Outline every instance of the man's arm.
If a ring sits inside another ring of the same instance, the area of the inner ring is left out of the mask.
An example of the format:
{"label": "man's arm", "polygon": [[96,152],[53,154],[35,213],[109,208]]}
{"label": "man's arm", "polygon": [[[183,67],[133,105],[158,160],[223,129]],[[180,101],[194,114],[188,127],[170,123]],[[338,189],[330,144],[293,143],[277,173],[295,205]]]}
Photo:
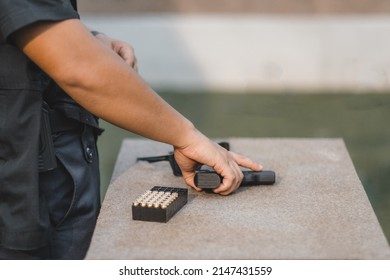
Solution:
{"label": "man's arm", "polygon": [[[16,33],[14,38],[19,47],[44,71],[49,75],[78,103],[92,113],[118,126],[149,138],[168,143],[181,145],[183,133],[174,135],[180,131],[187,131],[192,125],[159,97],[136,73],[132,68],[125,64],[123,60],[104,44],[99,42],[92,36],[87,28],[78,20],[67,20],[58,22],[43,22],[34,24],[23,29]],[[169,127],[173,134],[168,133],[161,128],[162,123]]]}
{"label": "man's arm", "polygon": [[145,83],[132,67],[126,64],[123,59],[109,47],[95,39],[80,21],[74,19],[57,22],[40,22],[24,28],[13,35],[13,39],[26,55],[51,77],[78,103],[92,113],[101,118],[118,126],[148,138],[173,145],[175,149],[175,156],[183,172],[183,176],[188,184],[195,188],[193,181],[194,175],[194,167],[198,161],[212,167],[225,178],[220,186],[214,191],[223,194],[228,194],[237,189],[242,179],[242,174],[239,165],[256,170],[262,169],[258,164],[249,159],[225,150],[211,141],[196,129],[193,124],[169,105]]}

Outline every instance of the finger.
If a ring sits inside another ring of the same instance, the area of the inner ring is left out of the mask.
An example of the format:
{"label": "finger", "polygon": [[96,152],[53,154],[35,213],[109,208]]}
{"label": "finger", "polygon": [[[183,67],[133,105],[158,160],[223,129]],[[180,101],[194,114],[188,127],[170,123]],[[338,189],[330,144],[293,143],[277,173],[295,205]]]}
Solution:
{"label": "finger", "polygon": [[133,68],[136,64],[136,59],[134,49],[132,46],[124,42],[120,41],[113,41],[112,45],[114,50],[125,62],[127,64]]}
{"label": "finger", "polygon": [[243,167],[249,168],[250,169],[254,171],[260,171],[264,168],[261,165],[249,158],[233,152],[230,152],[237,164]]}
{"label": "finger", "polygon": [[188,185],[198,191],[201,191],[202,189],[196,186],[194,182],[195,173],[194,172],[190,172],[182,171],[183,178],[187,185]]}
{"label": "finger", "polygon": [[233,178],[228,178],[224,177],[224,178],[219,186],[213,190],[213,192],[222,195],[228,195],[236,191],[239,187],[241,180],[239,176],[238,175]]}
{"label": "finger", "polygon": [[230,165],[229,164],[225,170],[224,168],[224,171],[220,173],[223,178],[223,179],[220,185],[215,189],[214,190],[215,193],[218,193],[223,195],[227,195],[237,190],[243,178],[243,174],[241,170],[238,165],[233,161]]}
{"label": "finger", "polygon": [[138,58],[134,57],[133,69],[137,72],[138,72],[138,66],[137,59]]}
{"label": "finger", "polygon": [[125,63],[129,65],[130,65],[133,69],[136,64],[136,59],[134,54],[132,50],[129,48],[127,48],[123,47],[119,49],[118,54],[125,62]]}

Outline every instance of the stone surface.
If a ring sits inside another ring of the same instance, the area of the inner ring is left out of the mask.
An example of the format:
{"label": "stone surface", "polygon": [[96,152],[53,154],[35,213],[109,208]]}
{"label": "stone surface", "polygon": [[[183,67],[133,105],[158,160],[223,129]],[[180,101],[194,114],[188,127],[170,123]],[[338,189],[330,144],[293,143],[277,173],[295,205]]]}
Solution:
{"label": "stone surface", "polygon": [[276,185],[241,188],[235,193],[227,197],[189,190],[189,202],[166,224],[132,220],[131,204],[138,196],[156,185],[166,186],[185,187],[182,179],[173,176],[168,162],[153,163],[135,162],[136,156],[149,156],[166,154],[172,150],[171,146],[147,140],[127,140],[123,143],[116,167],[113,180],[107,192],[88,254],[86,259],[390,259],[389,247],[356,172],[343,141],[339,139],[267,139],[231,138],[226,140],[231,143],[231,150],[247,155],[263,164],[265,168],[277,172]]}

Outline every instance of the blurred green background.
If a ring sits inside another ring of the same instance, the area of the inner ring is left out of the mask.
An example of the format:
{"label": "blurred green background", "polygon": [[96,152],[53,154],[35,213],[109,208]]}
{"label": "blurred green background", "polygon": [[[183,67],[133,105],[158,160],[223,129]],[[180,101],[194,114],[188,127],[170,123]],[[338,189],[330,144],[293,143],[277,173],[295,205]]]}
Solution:
{"label": "blurred green background", "polygon": [[[237,137],[332,137],[343,138],[361,181],[386,236],[390,244],[390,130],[387,122],[390,118],[390,93],[342,93],[332,94],[328,93],[300,94],[293,93],[231,94],[227,94],[215,92],[176,92],[167,90],[158,92],[164,99],[189,119],[204,133],[212,138]],[[108,186],[122,139],[128,137],[140,137],[113,126],[105,122],[100,123],[106,130],[99,140],[101,163],[101,169],[102,194],[104,195]]]}

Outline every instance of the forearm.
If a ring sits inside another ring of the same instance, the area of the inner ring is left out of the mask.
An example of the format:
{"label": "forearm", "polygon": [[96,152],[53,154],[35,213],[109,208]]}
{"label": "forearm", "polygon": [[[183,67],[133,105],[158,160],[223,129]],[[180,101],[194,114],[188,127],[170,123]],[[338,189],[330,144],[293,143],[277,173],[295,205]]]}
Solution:
{"label": "forearm", "polygon": [[119,56],[103,44],[99,44],[82,24],[77,20],[71,20],[58,23],[47,23],[35,25],[19,32],[15,38],[18,44],[29,57],[58,83],[64,90],[82,106],[96,115],[118,126],[149,138],[177,146],[185,145],[186,139],[181,138],[190,136],[196,131],[191,123],[157,95],[130,66],[126,65]]}
{"label": "forearm", "polygon": [[186,141],[181,139],[194,129],[191,123],[168,104],[148,86],[134,70],[115,57],[114,58],[95,62],[89,67],[91,72],[87,76],[80,74],[85,80],[70,84],[66,82],[58,82],[77,102],[91,112],[107,121],[125,129],[149,138],[174,145],[179,146]]}

